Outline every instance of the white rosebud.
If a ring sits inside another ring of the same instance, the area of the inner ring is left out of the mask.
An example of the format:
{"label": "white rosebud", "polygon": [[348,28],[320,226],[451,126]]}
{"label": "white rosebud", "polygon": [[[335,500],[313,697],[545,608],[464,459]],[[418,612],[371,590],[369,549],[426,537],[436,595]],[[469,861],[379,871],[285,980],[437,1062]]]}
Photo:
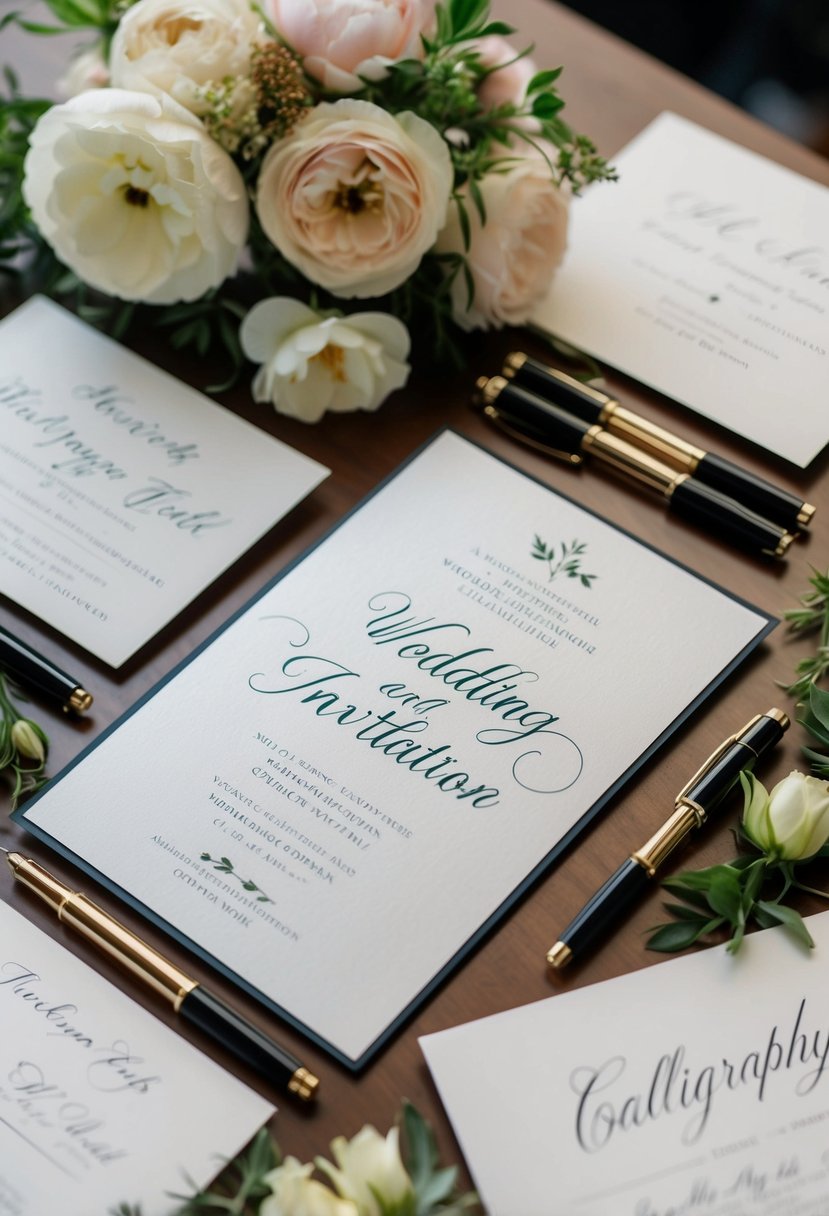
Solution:
{"label": "white rosebud", "polygon": [[90,90],[45,112],[34,128],[25,162],[23,193],[38,229],[63,262],[88,285],[123,299],[159,304],[196,300],[233,273],[247,236],[248,206],[244,182],[230,157],[208,135],[197,118],[167,97],[113,89]]}
{"label": "white rosebud", "polygon": [[264,37],[259,12],[245,0],[137,0],[122,15],[113,39],[110,55],[112,82],[117,87],[169,94],[187,108],[196,112],[200,109],[199,87],[208,83],[246,76],[249,70],[252,50]]}
{"label": "white rosebud", "polygon": [[19,719],[12,724],[10,736],[12,744],[19,755],[23,757],[44,764],[46,758],[45,737],[36,724],[26,719]]}
{"label": "white rosebud", "polygon": [[263,231],[282,255],[312,282],[342,297],[377,297],[397,288],[413,274],[444,224],[453,183],[453,168],[447,143],[432,125],[410,111],[393,115],[371,102],[344,98],[336,103],[322,103],[309,110],[284,139],[276,140],[265,157],[257,182],[256,207]]}
{"label": "white rosebud", "polygon": [[281,1165],[266,1175],[264,1180],[273,1193],[263,1200],[259,1208],[259,1216],[359,1216],[357,1209],[353,1203],[342,1199],[321,1183],[310,1178],[313,1168],[311,1164],[303,1165],[294,1157],[290,1156],[285,1158]]}
{"label": "white rosebud", "polygon": [[67,70],[56,82],[57,93],[61,97],[67,99],[89,89],[106,87],[110,82],[110,75],[101,48],[96,46],[83,51],[73,57]]}
{"label": "white rosebud", "polygon": [[411,1180],[402,1162],[399,1149],[399,1130],[394,1126],[384,1138],[372,1126],[366,1125],[350,1141],[338,1136],[330,1145],[339,1169],[323,1159],[317,1158],[317,1167],[329,1176],[341,1195],[353,1201],[361,1216],[382,1216],[383,1211],[397,1208],[412,1191]]}
{"label": "white rosebud", "polygon": [[795,861],[807,859],[819,851],[829,838],[829,783],[794,770],[768,792],[752,773],[741,774],[745,800],[743,816],[743,828],[750,839],[772,858]]}
{"label": "white rosebud", "polygon": [[357,313],[344,317],[322,316],[301,302],[286,296],[259,301],[247,314],[240,329],[240,341],[248,358],[262,364],[252,385],[255,401],[272,402],[279,412],[309,422],[317,422],[326,410],[338,412],[376,409],[389,393],[405,384],[410,370],[407,361],[410,343],[407,329],[397,318],[383,313]]}

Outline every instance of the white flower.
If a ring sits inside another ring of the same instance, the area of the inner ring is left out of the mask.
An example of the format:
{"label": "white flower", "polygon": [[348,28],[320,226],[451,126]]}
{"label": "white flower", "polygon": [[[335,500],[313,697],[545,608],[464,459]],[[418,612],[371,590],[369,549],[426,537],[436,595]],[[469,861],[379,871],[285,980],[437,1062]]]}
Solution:
{"label": "white flower", "polygon": [[400,285],[412,274],[444,223],[454,176],[448,147],[433,126],[409,111],[393,116],[372,103],[351,99],[314,106],[283,140],[276,141],[266,156],[258,181],[256,206],[263,229],[276,248],[311,281],[342,297],[380,296]]}
{"label": "white flower", "polygon": [[248,207],[243,180],[229,156],[207,135],[198,119],[167,98],[113,89],[91,90],[45,112],[34,128],[26,161],[23,194],[39,230],[61,259],[87,284],[120,298],[158,304],[197,299],[232,273],[247,235]]}
{"label": "white flower", "polygon": [[[452,284],[453,318],[465,330],[523,324],[546,295],[566,247],[568,219],[568,198],[551,179],[549,167],[541,156],[528,156],[504,172],[491,172],[479,182],[487,218],[484,224],[474,204],[463,192],[472,235],[466,257],[474,285],[474,300],[469,307],[465,275],[457,273]],[[436,247],[440,252],[464,253],[464,241],[456,207],[452,207],[448,223],[439,236]]]}
{"label": "white flower", "polygon": [[260,17],[246,0],[137,0],[121,17],[112,42],[110,64],[113,84],[118,87],[169,94],[188,109],[199,111],[198,88],[212,81],[218,83],[225,79],[245,76],[249,69],[251,52],[263,36]]}
{"label": "white flower", "polygon": [[768,792],[751,772],[741,774],[745,800],[743,823],[746,833],[755,844],[770,856],[784,860],[797,861],[807,859],[819,851],[829,838],[829,783],[794,770]]}
{"label": "white flower", "polygon": [[359,1216],[354,1204],[338,1197],[327,1187],[309,1177],[314,1167],[310,1164],[303,1165],[294,1157],[288,1155],[280,1166],[266,1175],[264,1180],[273,1192],[263,1200],[259,1208],[259,1216]]}
{"label": "white flower", "polygon": [[363,87],[362,77],[376,82],[387,75],[389,65],[402,59],[422,57],[421,32],[425,32],[434,21],[434,0],[270,0],[270,10],[275,26],[290,46],[303,58],[305,70],[322,83],[326,90],[337,93],[354,93]]}
{"label": "white flower", "polygon": [[408,375],[409,334],[399,319],[383,313],[359,313],[344,317],[322,317],[298,300],[282,297],[260,301],[245,317],[240,332],[241,345],[249,358],[262,364],[252,384],[255,401],[271,401],[279,411],[307,422],[317,422],[325,411],[375,410],[390,392],[405,385]]}
{"label": "white flower", "polygon": [[[372,1126],[367,1125],[350,1141],[338,1136],[330,1145],[339,1169],[319,1157],[316,1163],[318,1168],[329,1176],[341,1195],[355,1203],[361,1216],[381,1216],[384,1210],[397,1208],[412,1191],[412,1183],[400,1157],[398,1128],[392,1128],[384,1139]],[[377,1197],[381,1199],[384,1205],[382,1211]]]}
{"label": "white flower", "polygon": [[61,97],[67,99],[89,89],[105,87],[110,83],[110,74],[101,49],[96,46],[85,50],[72,57],[68,70],[56,81],[57,94]]}

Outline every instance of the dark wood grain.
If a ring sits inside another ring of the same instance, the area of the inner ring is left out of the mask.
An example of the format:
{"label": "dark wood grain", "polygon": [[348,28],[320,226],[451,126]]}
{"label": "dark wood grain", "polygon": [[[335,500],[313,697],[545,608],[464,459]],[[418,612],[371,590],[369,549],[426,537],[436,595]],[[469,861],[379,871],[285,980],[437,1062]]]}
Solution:
{"label": "dark wood grain", "polygon": [[[806,588],[811,564],[825,568],[829,554],[829,485],[824,457],[803,473],[610,371],[607,381],[633,408],[798,493],[819,506],[810,538],[794,544],[787,562],[775,565],[744,557],[665,514],[662,505],[594,470],[576,474],[495,434],[469,406],[475,376],[497,371],[502,355],[517,344],[540,352],[542,348],[525,334],[501,333],[469,340],[469,369],[452,374],[421,364],[408,387],[373,414],[327,417],[315,427],[289,421],[251,402],[246,384],[220,398],[240,415],[332,468],[331,477],[116,674],[7,600],[0,599],[0,622],[79,676],[96,697],[89,720],[72,722],[38,701],[33,708],[53,740],[49,770],[55,773],[285,565],[317,539],[399,462],[443,424],[453,426],[707,577],[777,616]],[[366,1120],[385,1130],[406,1096],[432,1120],[446,1158],[460,1160],[459,1150],[419,1052],[417,1036],[660,962],[643,947],[643,932],[662,918],[656,888],[602,950],[558,977],[549,976],[544,958],[558,931],[631,848],[645,840],[671,808],[676,790],[723,736],[772,705],[793,709],[775,681],[786,680],[811,643],[791,639],[782,627],[609,806],[601,818],[424,1007],[367,1070],[356,1079],[289,1028],[281,1026],[199,963],[8,822],[0,820],[0,843],[27,849],[64,879],[78,885],[291,1046],[323,1080],[317,1109],[306,1113],[284,1099],[273,1127],[284,1149],[305,1160],[324,1151],[335,1134],[353,1134]],[[671,109],[823,183],[829,183],[829,165],[568,11],[541,0],[501,0],[494,7],[536,45],[535,58],[544,65],[566,64],[562,83],[570,123],[591,133],[609,157],[663,109]],[[175,1020],[144,992],[67,934],[0,869],[0,895],[170,1024]],[[55,78],[66,55],[66,43],[5,32],[0,40],[0,60],[15,62],[30,90]],[[129,337],[136,350],[200,388],[209,370],[175,358],[152,330]],[[732,847],[727,815],[684,849],[681,863],[696,866],[728,858]],[[762,771],[770,783],[799,765],[802,732],[796,725]],[[0,288],[0,312],[15,304],[12,292]],[[213,1045],[200,1043],[208,1053],[234,1068]],[[516,1070],[529,1065],[516,1043]],[[630,710],[636,712],[636,688],[630,688]],[[257,1077],[242,1074],[253,1087],[263,1089]],[[197,1040],[176,1022],[179,1033]]]}

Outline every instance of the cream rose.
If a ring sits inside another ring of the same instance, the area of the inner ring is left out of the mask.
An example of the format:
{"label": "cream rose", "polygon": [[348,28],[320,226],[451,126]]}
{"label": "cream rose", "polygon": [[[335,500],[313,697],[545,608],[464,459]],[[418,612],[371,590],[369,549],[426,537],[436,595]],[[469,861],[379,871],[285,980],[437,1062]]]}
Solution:
{"label": "cream rose", "polygon": [[[466,255],[474,286],[474,299],[468,307],[466,278],[461,272],[455,276],[452,287],[453,316],[458,325],[465,330],[523,324],[546,294],[565,252],[568,221],[568,198],[551,180],[549,168],[541,157],[528,157],[503,173],[492,172],[480,182],[486,213],[486,224],[482,223],[476,207],[467,197],[466,206],[472,237]],[[462,232],[456,209],[451,208],[449,221],[437,240],[439,252],[464,253]]]}
{"label": "cream rose", "polygon": [[400,285],[412,274],[444,223],[454,175],[447,143],[430,124],[409,111],[395,116],[368,102],[344,99],[315,106],[286,137],[273,145],[264,160],[257,185],[256,207],[263,229],[278,250],[311,281],[340,296],[362,298],[382,295]]}
{"label": "cream rose", "polygon": [[420,36],[433,22],[435,0],[270,0],[270,10],[275,27],[293,49],[303,58],[305,70],[333,93],[353,93],[364,87],[360,77],[375,81],[385,78],[390,64],[406,58],[419,58],[422,54]]}
{"label": "cream rose", "polygon": [[259,301],[244,318],[239,336],[245,355],[262,365],[253,382],[254,400],[273,403],[278,411],[310,423],[318,421],[325,411],[375,410],[390,392],[405,385],[410,370],[407,360],[410,344],[408,332],[400,320],[385,313],[359,313],[344,317],[323,317],[298,300],[285,297]]}
{"label": "cream rose", "polygon": [[248,206],[243,180],[229,156],[207,135],[198,119],[169,99],[114,89],[90,90],[45,112],[34,129],[24,167],[23,193],[38,228],[62,261],[87,284],[120,298],[157,304],[194,300],[232,274],[247,236]]}
{"label": "cream rose", "polygon": [[110,56],[112,83],[117,87],[167,93],[192,111],[199,111],[198,88],[212,81],[219,82],[227,77],[243,77],[248,73],[252,49],[264,36],[260,17],[245,0],[137,0],[121,17],[113,39]]}
{"label": "cream rose", "polygon": [[770,857],[793,861],[800,861],[811,857],[821,849],[829,838],[829,783],[794,770],[768,792],[751,771],[741,774],[744,797],[743,827],[750,839]]}

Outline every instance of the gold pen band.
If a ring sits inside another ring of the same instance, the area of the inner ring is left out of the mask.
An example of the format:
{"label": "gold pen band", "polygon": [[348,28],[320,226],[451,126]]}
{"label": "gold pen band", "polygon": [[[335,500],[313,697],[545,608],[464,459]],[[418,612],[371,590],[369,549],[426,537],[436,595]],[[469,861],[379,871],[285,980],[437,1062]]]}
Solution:
{"label": "gold pen band", "polygon": [[82,894],[74,892],[56,879],[35,862],[16,853],[9,853],[7,860],[15,878],[45,901],[56,913],[59,920],[76,930],[167,1000],[177,1013],[186,996],[196,987],[197,983]]}
{"label": "gold pen band", "polygon": [[72,692],[63,708],[67,711],[71,710],[79,714],[84,713],[90,708],[93,702],[93,695],[81,687],[76,687]]}
{"label": "gold pen band", "polygon": [[603,408],[599,421],[602,426],[677,470],[692,474],[705,455],[703,450],[683,440],[657,425],[637,415],[612,398],[608,398]]}

